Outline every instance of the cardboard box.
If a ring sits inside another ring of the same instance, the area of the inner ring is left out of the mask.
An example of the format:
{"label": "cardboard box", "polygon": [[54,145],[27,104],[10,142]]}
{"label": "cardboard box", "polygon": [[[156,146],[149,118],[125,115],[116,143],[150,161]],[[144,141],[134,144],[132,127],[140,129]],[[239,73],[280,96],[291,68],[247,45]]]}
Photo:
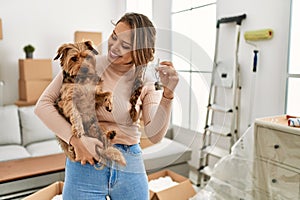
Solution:
{"label": "cardboard box", "polygon": [[93,44],[97,46],[101,44],[102,42],[102,33],[100,32],[89,32],[81,31],[77,31],[76,30],[75,35],[74,41],[76,42],[80,42],[88,40],[90,40],[94,43]]}
{"label": "cardboard box", "polygon": [[19,80],[19,99],[25,101],[30,102],[37,101],[40,96],[42,93],[44,91],[51,81],[52,80],[31,80],[27,81],[23,80]]}
{"label": "cardboard box", "polygon": [[196,195],[196,193],[189,179],[178,174],[170,170],[163,170],[158,172],[148,175],[148,181],[157,179],[160,177],[170,176],[171,177],[173,181],[178,182],[178,185],[168,188],[159,192],[154,192],[150,190],[150,200],[171,200],[169,199],[176,200],[187,200],[195,195]]}
{"label": "cardboard box", "polygon": [[0,40],[4,39],[3,38],[2,27],[2,20],[0,18]]}
{"label": "cardboard box", "polygon": [[52,63],[51,59],[19,59],[19,79],[22,80],[51,80],[52,78]]}
{"label": "cardboard box", "polygon": [[63,187],[63,183],[62,181],[58,181],[30,195],[24,198],[23,200],[50,200],[57,195],[63,194],[62,193]]}

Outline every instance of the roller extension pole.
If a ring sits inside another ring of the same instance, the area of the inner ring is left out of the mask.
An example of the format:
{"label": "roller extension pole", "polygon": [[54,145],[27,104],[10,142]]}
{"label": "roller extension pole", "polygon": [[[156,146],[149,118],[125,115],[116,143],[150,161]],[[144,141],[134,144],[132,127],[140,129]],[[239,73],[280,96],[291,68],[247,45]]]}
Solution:
{"label": "roller extension pole", "polygon": [[255,48],[253,51],[254,55],[253,56],[253,60],[252,75],[250,87],[250,95],[249,110],[248,123],[248,127],[250,127],[253,121],[253,115],[255,92],[256,86],[255,88],[256,82],[256,75],[258,63],[258,56],[259,52],[256,44],[254,44],[255,41],[264,40],[268,40],[272,39],[274,34],[272,29],[268,28],[266,29],[256,30],[250,31],[246,31],[244,34],[244,38],[246,42]]}
{"label": "roller extension pole", "polygon": [[254,55],[253,57],[253,61],[252,76],[250,84],[250,99],[249,108],[252,110],[249,110],[248,123],[248,127],[250,127],[253,120],[253,110],[255,94],[256,84],[256,76],[258,60],[258,55],[259,51],[257,49],[253,51]]}

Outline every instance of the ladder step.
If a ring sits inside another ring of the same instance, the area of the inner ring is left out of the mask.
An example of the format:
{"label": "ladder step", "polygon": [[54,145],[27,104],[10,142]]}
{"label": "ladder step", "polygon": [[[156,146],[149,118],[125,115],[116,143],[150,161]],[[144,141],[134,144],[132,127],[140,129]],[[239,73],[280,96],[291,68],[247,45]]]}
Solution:
{"label": "ladder step", "polygon": [[202,150],[206,153],[219,158],[225,157],[225,156],[229,155],[229,151],[219,147],[215,146],[208,146],[206,147]]}
{"label": "ladder step", "polygon": [[213,172],[212,168],[208,166],[205,166],[203,169],[199,170],[199,172],[206,175],[211,177]]}
{"label": "ladder step", "polygon": [[226,127],[217,125],[210,125],[212,126],[208,126],[208,127],[204,129],[212,133],[218,134],[222,136],[228,137],[232,136],[230,129]]}
{"label": "ladder step", "polygon": [[228,107],[227,108],[216,104],[211,104],[213,105],[208,105],[208,108],[212,110],[222,112],[229,113],[233,112],[233,109]]}

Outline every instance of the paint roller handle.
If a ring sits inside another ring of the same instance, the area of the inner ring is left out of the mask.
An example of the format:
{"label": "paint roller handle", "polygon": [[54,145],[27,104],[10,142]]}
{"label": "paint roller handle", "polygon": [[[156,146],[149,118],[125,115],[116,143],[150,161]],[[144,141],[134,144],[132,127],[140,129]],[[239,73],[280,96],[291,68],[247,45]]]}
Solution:
{"label": "paint roller handle", "polygon": [[219,25],[222,23],[228,23],[235,22],[239,25],[241,25],[242,20],[246,18],[246,14],[244,14],[242,15],[230,17],[222,18],[217,21],[217,28],[219,28]]}
{"label": "paint roller handle", "polygon": [[253,72],[256,72],[257,70],[257,64],[258,54],[258,50],[254,50],[253,52],[254,52],[253,66]]}

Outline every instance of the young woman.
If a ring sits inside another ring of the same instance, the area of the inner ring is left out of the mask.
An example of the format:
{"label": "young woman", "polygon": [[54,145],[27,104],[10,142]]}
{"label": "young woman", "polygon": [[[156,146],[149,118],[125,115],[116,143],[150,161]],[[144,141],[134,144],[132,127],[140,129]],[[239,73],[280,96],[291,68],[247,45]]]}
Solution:
{"label": "young woman", "polygon": [[159,142],[164,136],[169,125],[172,100],[174,96],[173,92],[178,82],[178,76],[171,62],[167,61],[161,62],[158,71],[163,88],[163,92],[155,90],[154,82],[147,81],[144,76],[148,63],[154,59],[156,31],[151,21],[145,15],[134,13],[127,13],[116,23],[108,42],[108,55],[97,57],[97,71],[104,81],[103,90],[113,92],[113,109],[111,113],[100,107],[96,112],[99,124],[103,126],[108,130],[115,130],[117,134],[113,140],[114,146],[120,150],[125,158],[127,163],[125,167],[116,165],[106,166],[101,170],[97,170],[97,166],[102,164],[95,163],[97,156],[94,145],[101,142],[96,139],[83,136],[79,138],[72,137],[70,124],[60,115],[54,106],[55,101],[59,95],[63,77],[62,73],[58,74],[39,99],[35,109],[37,115],[56,135],[74,147],[77,162],[73,162],[67,159],[66,163],[65,180],[63,192],[63,200],[85,199],[90,200],[110,199],[117,200],[149,200],[147,176],[145,170],[139,144],[141,135],[138,120],[142,116],[146,136],[154,143]]}

